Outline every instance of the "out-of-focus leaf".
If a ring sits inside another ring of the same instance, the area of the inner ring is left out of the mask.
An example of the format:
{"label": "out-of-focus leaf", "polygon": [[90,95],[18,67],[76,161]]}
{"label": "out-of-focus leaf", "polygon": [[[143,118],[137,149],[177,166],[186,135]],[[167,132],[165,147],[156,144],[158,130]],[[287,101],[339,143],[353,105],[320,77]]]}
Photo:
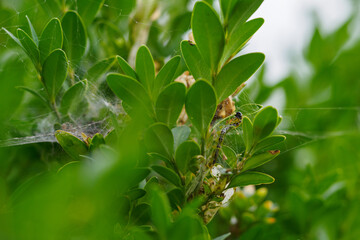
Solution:
{"label": "out-of-focus leaf", "polygon": [[102,134],[98,133],[96,133],[92,138],[90,143],[89,146],[89,150],[92,151],[93,151],[98,148],[102,145],[105,144],[105,140]]}
{"label": "out-of-focus leaf", "polygon": [[178,187],[180,187],[182,186],[181,181],[178,175],[172,170],[166,167],[165,167],[158,165],[154,165],[153,167],[152,165],[152,169],[161,176],[171,183]]}
{"label": "out-of-focus leaf", "polygon": [[226,188],[241,187],[249,185],[252,185],[269,184],[274,182],[274,178],[269,175],[260,172],[256,172],[251,171],[247,172],[241,173],[233,177],[230,183]]}
{"label": "out-of-focus leaf", "polygon": [[178,126],[176,127],[171,129],[174,139],[174,150],[176,150],[178,146],[182,143],[187,140],[191,132],[191,129],[187,126]]}
{"label": "out-of-focus leaf", "polygon": [[99,10],[105,1],[106,0],[90,0],[92,1],[84,0],[78,0],[76,1],[77,5],[77,10],[79,14],[83,20],[86,25],[88,25],[92,22],[96,15]]}
{"label": "out-of-focus leaf", "polygon": [[165,194],[157,188],[153,188],[155,189],[152,189],[151,200],[151,211],[152,221],[157,229],[159,233],[162,237],[162,239],[166,239],[166,234],[169,227],[171,223],[171,211],[170,207],[169,202]]}
{"label": "out-of-focus leaf", "polygon": [[78,13],[74,11],[69,11],[65,13],[65,14],[61,22],[63,30],[64,38],[63,48],[66,53],[71,64],[74,67],[80,62],[85,53],[87,42],[87,37],[84,25]]}
{"label": "out-of-focus leaf", "polygon": [[227,146],[223,146],[222,149],[227,159],[226,162],[231,168],[235,168],[237,163],[237,161],[236,152],[231,148]]}
{"label": "out-of-focus leaf", "polygon": [[55,136],[57,140],[66,153],[70,155],[74,160],[81,160],[81,156],[79,155],[86,155],[88,151],[86,144],[82,141],[73,135],[67,132],[61,130],[57,130],[59,131],[56,131]]}
{"label": "out-of-focus leaf", "polygon": [[105,73],[111,68],[115,61],[115,57],[111,57],[100,61],[98,62],[89,69],[86,74],[85,78],[86,78],[91,82],[95,82],[100,79],[101,76]]}
{"label": "out-of-focus leaf", "polygon": [[194,156],[201,154],[200,147],[196,142],[192,141],[186,141],[181,144],[178,147],[175,153],[175,160],[176,164],[180,171],[184,174],[187,172],[189,164]]}
{"label": "out-of-focus leaf", "polygon": [[39,42],[37,34],[28,16],[27,15],[25,16],[30,30],[31,36],[30,36],[36,45],[38,46]]}
{"label": "out-of-focus leaf", "polygon": [[38,47],[37,46],[27,33],[21,29],[18,29],[17,32],[19,40],[24,48],[26,53],[30,58],[33,62],[36,67],[38,67],[39,61],[39,56],[40,56]]}
{"label": "out-of-focus leaf", "polygon": [[87,80],[84,80],[77,83],[71,87],[65,92],[63,98],[62,96],[60,111],[62,114],[66,114],[75,106],[79,104],[79,103],[82,99],[87,89]]}
{"label": "out-of-focus leaf", "polygon": [[265,58],[264,54],[260,53],[252,53],[243,55],[234,59],[227,64],[223,67],[215,81],[214,85],[218,98],[218,102],[222,101],[231,95],[241,84],[249,79],[257,70],[263,62]]}
{"label": "out-of-focus leaf", "polygon": [[62,85],[66,78],[68,69],[68,63],[67,58],[64,51],[60,49],[55,49],[45,60],[42,70],[42,76],[43,82],[47,90],[50,99],[53,104],[55,102],[55,98],[60,89],[61,89]]}
{"label": "out-of-focus leaf", "polygon": [[133,189],[127,192],[125,195],[129,197],[131,201],[137,200],[138,199],[144,196],[145,196],[146,192],[145,190],[137,188],[138,189]]}
{"label": "out-of-focus leaf", "polygon": [[173,209],[177,209],[183,205],[185,200],[184,192],[179,188],[175,188],[173,189],[167,193],[168,198],[170,202],[170,204]]}
{"label": "out-of-focus leaf", "polygon": [[190,72],[193,76],[195,80],[197,80],[201,78],[211,82],[212,80],[210,67],[205,63],[196,46],[191,44],[187,41],[182,41],[181,44],[181,51],[186,64]]}
{"label": "out-of-focus leaf", "polygon": [[253,145],[253,126],[251,121],[248,117],[244,116],[242,121],[244,122],[242,124],[243,128],[243,132],[244,140],[246,148],[246,153],[248,153],[252,147]]}
{"label": "out-of-focus leaf", "polygon": [[214,90],[212,86],[207,82],[203,80],[199,80],[192,85],[187,94],[185,103],[186,111],[188,115],[190,120],[203,136],[204,136],[213,117],[215,113],[217,105],[216,102],[216,95]]}
{"label": "out-of-focus leaf", "polygon": [[145,224],[150,221],[151,213],[150,209],[151,209],[149,204],[145,203],[142,203],[138,205],[131,211],[131,215],[130,222],[133,224],[140,225]]}
{"label": "out-of-focus leaf", "polygon": [[57,49],[62,48],[63,40],[63,33],[61,23],[59,19],[55,18],[52,18],[47,24],[43,30],[41,35],[40,38],[39,44],[40,56],[40,60],[42,64],[48,56],[53,50]]}
{"label": "out-of-focus leaf", "polygon": [[230,231],[229,233],[227,233],[215,238],[214,240],[224,240],[231,235]]}
{"label": "out-of-focus leaf", "polygon": [[282,135],[273,135],[275,136],[270,136],[261,140],[256,146],[253,151],[254,153],[260,150],[265,149],[272,146],[280,143],[284,141],[285,141],[286,137]]}
{"label": "out-of-focus leaf", "polygon": [[136,57],[135,69],[140,81],[144,87],[148,92],[151,96],[153,90],[155,78],[155,70],[154,61],[151,54],[149,50],[146,46],[142,45],[138,50]]}
{"label": "out-of-focus leaf", "polygon": [[196,2],[193,10],[192,21],[192,28],[195,41],[200,53],[203,57],[205,61],[210,67],[213,73],[217,73],[218,68],[218,64],[222,55],[224,47],[225,42],[225,38],[223,29],[218,16],[212,7],[204,2]]}
{"label": "out-of-focus leaf", "polygon": [[161,123],[155,123],[149,127],[145,134],[144,139],[147,150],[151,153],[152,152],[158,153],[170,159],[172,158],[173,152],[174,151],[173,146],[174,141],[173,136],[171,131],[165,124]]}
{"label": "out-of-focus leaf", "polygon": [[159,95],[157,99],[155,109],[158,120],[166,124],[170,127],[174,126],[182,110],[183,106],[185,102],[186,92],[186,88],[184,84],[175,82],[166,87]]}
{"label": "out-of-focus leaf", "polygon": [[280,151],[278,150],[274,151],[268,151],[254,156],[246,160],[246,161],[242,169],[242,171],[246,171],[257,167],[262,165],[270,161],[280,154]]}

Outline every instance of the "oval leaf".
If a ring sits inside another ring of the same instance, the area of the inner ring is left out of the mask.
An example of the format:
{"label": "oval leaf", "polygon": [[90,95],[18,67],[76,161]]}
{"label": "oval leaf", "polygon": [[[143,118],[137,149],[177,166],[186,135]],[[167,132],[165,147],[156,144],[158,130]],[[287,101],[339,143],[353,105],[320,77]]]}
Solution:
{"label": "oval leaf", "polygon": [[166,124],[171,127],[171,126],[175,125],[178,118],[182,110],[183,106],[185,102],[186,92],[186,88],[184,84],[175,82],[165,88],[159,95],[157,100],[155,109],[158,120]]}
{"label": "oval leaf", "polygon": [[176,150],[178,146],[182,143],[187,140],[191,132],[191,129],[187,126],[179,126],[171,129],[174,139],[174,149]]}
{"label": "oval leaf", "polygon": [[278,119],[278,113],[276,109],[270,106],[269,106],[260,110],[256,115],[254,121],[253,128],[254,142],[256,142],[268,136],[273,132],[277,125]]}
{"label": "oval leaf", "polygon": [[31,36],[30,36],[33,40],[36,45],[38,46],[39,42],[38,37],[34,28],[28,16],[27,15],[25,16],[30,30]]}
{"label": "oval leaf", "polygon": [[280,151],[278,150],[274,150],[276,151],[270,151],[256,155],[246,160],[246,161],[241,171],[243,172],[244,171],[252,169],[262,165],[268,162],[273,159],[280,154]]}
{"label": "oval leaf", "polygon": [[63,48],[67,55],[72,65],[75,66],[81,59],[84,56],[87,42],[87,37],[84,25],[80,17],[77,12],[73,11],[67,11],[62,19],[62,23],[64,38]]}
{"label": "oval leaf", "polygon": [[186,111],[188,115],[190,120],[193,124],[200,132],[203,136],[208,127],[212,120],[216,110],[216,95],[212,86],[207,82],[203,80],[199,80],[192,85],[187,94],[185,103]]}
{"label": "oval leaf", "polygon": [[39,57],[40,55],[39,50],[35,43],[34,42],[26,32],[21,29],[18,29],[17,32],[19,40],[21,43],[26,53],[30,58],[33,62],[36,67],[38,68],[39,66]]}
{"label": "oval leaf", "polygon": [[282,135],[276,135],[265,138],[258,143],[253,151],[254,153],[260,150],[265,149],[280,143],[284,141],[285,141],[286,137]]}
{"label": "oval leaf", "polygon": [[129,76],[135,79],[138,79],[138,77],[136,73],[127,62],[127,61],[120,56],[117,56],[117,59],[121,69],[124,73],[124,74]]}
{"label": "oval leaf", "polygon": [[67,114],[71,108],[77,105],[82,99],[87,88],[87,80],[85,80],[77,83],[71,87],[65,92],[63,98],[62,96],[60,111],[63,114]]}
{"label": "oval leaf", "polygon": [[185,175],[188,169],[188,166],[194,156],[201,154],[200,147],[196,142],[192,141],[186,141],[179,145],[179,146],[176,151],[175,156],[175,160],[176,164],[180,171]]}
{"label": "oval leaf", "polygon": [[191,24],[195,41],[200,52],[204,59],[211,68],[213,73],[216,73],[218,68],[218,64],[223,52],[225,42],[225,38],[223,29],[218,16],[217,15],[210,5],[204,2],[196,2],[193,12]]}
{"label": "oval leaf", "polygon": [[109,74],[107,78],[107,82],[111,90],[121,99],[128,105],[132,108],[132,112],[136,111],[134,114],[139,117],[144,115],[151,119],[154,117],[154,111],[152,107],[150,98],[149,96],[143,87],[139,82],[132,78],[124,75],[118,74]]}
{"label": "oval leaf", "polygon": [[191,44],[187,41],[182,41],[181,44],[181,49],[182,55],[190,73],[192,74],[195,80],[202,78],[210,82],[212,81],[211,73],[211,69],[210,68],[205,62],[199,52],[196,46],[197,45]]}
{"label": "oval leaf", "polygon": [[264,54],[260,53],[251,53],[249,54],[243,55],[239,57],[234,59],[224,66],[220,72],[214,84],[215,89],[218,97],[218,101],[221,102],[232,94],[241,84],[249,79],[256,71],[262,64],[265,58]]}
{"label": "oval leaf", "polygon": [[60,89],[61,89],[62,85],[66,78],[68,69],[68,62],[64,51],[60,49],[56,49],[47,57],[43,65],[42,72],[42,76],[45,87],[47,90],[50,99],[53,104],[55,102],[55,98]]}
{"label": "oval leaf", "polygon": [[149,49],[145,46],[144,45],[139,48],[136,56],[135,69],[140,81],[144,87],[148,92],[151,96],[151,94],[153,90],[155,77],[155,68],[153,59]]}
{"label": "oval leaf", "polygon": [[165,124],[161,123],[156,123],[151,126],[148,129],[145,133],[144,139],[148,152],[154,152],[162,155],[168,158],[169,159],[171,159],[173,154],[173,143],[174,141],[172,133],[168,127]]}
{"label": "oval leaf", "polygon": [[40,38],[39,45],[40,55],[40,59],[41,63],[43,63],[50,53],[54,50],[60,48],[62,48],[63,40],[63,33],[61,23],[59,19],[55,18],[52,18],[47,24],[43,30],[41,35]]}
{"label": "oval leaf", "polygon": [[59,131],[56,131],[55,136],[57,140],[66,153],[70,155],[74,160],[81,160],[81,156],[79,155],[83,155],[87,154],[88,150],[86,144],[82,141],[73,135],[67,132],[61,130],[57,130]]}
{"label": "oval leaf", "polygon": [[161,90],[173,81],[175,77],[176,71],[179,65],[181,57],[179,56],[175,56],[166,63],[161,69],[157,75],[155,79],[154,88],[154,97],[156,98]]}
{"label": "oval leaf", "polygon": [[252,185],[269,184],[274,182],[274,178],[269,175],[260,172],[256,172],[250,171],[249,172],[241,173],[232,178],[231,182],[230,183],[226,188],[241,187],[249,185]]}
{"label": "oval leaf", "polygon": [[178,175],[172,170],[166,167],[164,167],[159,165],[155,165],[151,167],[157,173],[168,181],[176,186],[181,187],[181,181]]}

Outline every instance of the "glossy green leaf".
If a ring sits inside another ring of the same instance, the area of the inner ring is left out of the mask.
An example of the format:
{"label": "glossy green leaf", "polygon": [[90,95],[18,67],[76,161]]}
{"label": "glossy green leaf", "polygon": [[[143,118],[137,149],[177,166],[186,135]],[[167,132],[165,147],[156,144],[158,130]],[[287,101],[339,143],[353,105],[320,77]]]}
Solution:
{"label": "glossy green leaf", "polygon": [[168,158],[169,159],[171,159],[174,151],[173,148],[173,143],[174,141],[172,133],[168,127],[165,124],[161,123],[155,123],[149,127],[145,133],[144,139],[145,145],[149,153],[153,152],[158,153]]}
{"label": "glossy green leaf", "polygon": [[119,74],[109,74],[107,77],[107,82],[111,90],[121,99],[135,111],[138,117],[142,116],[152,119],[154,116],[154,112],[149,95],[147,93],[141,84],[137,81],[131,77]]}
{"label": "glossy green leaf", "polygon": [[253,145],[253,126],[251,121],[248,117],[244,116],[242,121],[243,121],[242,125],[243,129],[244,142],[245,142],[246,149],[246,153],[250,153],[249,152]]}
{"label": "glossy green leaf", "polygon": [[228,27],[229,31],[229,36],[231,36],[235,30],[239,28],[239,26],[243,25],[256,10],[257,10],[264,0],[240,0],[242,1],[237,1],[237,4],[236,4],[230,17],[229,18],[229,23]]}
{"label": "glossy green leaf", "polygon": [[178,147],[175,153],[175,162],[180,171],[184,174],[187,172],[189,164],[193,158],[195,156],[201,154],[200,147],[196,142],[192,141],[186,141],[181,144]]}
{"label": "glossy green leaf", "polygon": [[115,57],[117,58],[119,64],[121,69],[124,73],[124,74],[129,76],[135,79],[138,79],[138,77],[136,73],[132,68],[127,62],[127,61],[120,56]]}
{"label": "glossy green leaf", "polygon": [[264,164],[270,161],[280,154],[280,151],[276,150],[278,151],[268,151],[254,156],[246,160],[245,164],[243,165],[242,172],[245,171],[255,168]]}
{"label": "glossy green leaf", "polygon": [[18,29],[17,32],[18,38],[22,45],[25,50],[26,53],[30,58],[33,62],[36,67],[38,67],[39,59],[40,53],[39,55],[39,50],[37,46],[27,33],[21,29]]}
{"label": "glossy green leaf", "polygon": [[57,140],[66,153],[70,155],[74,160],[81,160],[81,155],[83,155],[87,154],[88,150],[86,145],[84,142],[73,135],[67,132],[60,130],[59,130],[55,132],[55,136]]}
{"label": "glossy green leaf", "polygon": [[154,88],[153,93],[154,91],[154,95],[155,99],[157,97],[159,92],[174,80],[177,68],[178,68],[180,61],[181,57],[179,56],[175,56],[166,63],[160,70],[155,79]]}
{"label": "glossy green leaf", "polygon": [[182,110],[183,106],[185,102],[186,92],[186,88],[184,84],[178,82],[174,82],[166,87],[159,95],[156,102],[155,109],[158,120],[166,124],[170,127],[174,126]]}
{"label": "glossy green leaf", "polygon": [[135,69],[140,81],[149,94],[151,94],[153,90],[155,78],[155,68],[153,59],[149,49],[145,46],[144,45],[139,48],[136,56]]}
{"label": "glossy green leaf", "polygon": [[203,136],[204,136],[214,116],[217,107],[216,100],[216,95],[214,90],[212,86],[207,82],[203,80],[199,80],[192,85],[187,94],[185,103],[186,111],[192,124],[198,129]]}
{"label": "glossy green leaf", "polygon": [[152,169],[157,173],[168,181],[176,186],[181,187],[181,181],[179,177],[172,169],[158,165],[154,165],[153,167],[152,165]]}
{"label": "glossy green leaf", "polygon": [[55,49],[45,60],[42,70],[42,76],[43,82],[50,98],[51,102],[55,103],[55,98],[66,78],[68,69],[68,63],[67,58],[64,51],[60,49]]}
{"label": "glossy green leaf", "polygon": [[274,182],[274,178],[269,175],[259,172],[250,171],[248,172],[241,173],[233,177],[230,183],[226,188],[241,187],[249,185],[252,185],[269,184]]}
{"label": "glossy green leaf", "polygon": [[30,36],[36,45],[38,46],[39,42],[37,34],[28,16],[27,15],[25,16],[30,30],[31,36]]}
{"label": "glossy green leaf", "polygon": [[196,2],[193,11],[192,20],[191,24],[194,38],[200,53],[203,57],[205,61],[210,67],[213,73],[216,73],[218,69],[218,64],[222,55],[224,47],[225,42],[225,38],[223,28],[220,22],[219,18],[214,10],[210,5],[204,2]]}
{"label": "glossy green leaf", "polygon": [[152,221],[159,233],[162,238],[162,239],[166,239],[166,233],[171,223],[171,210],[167,196],[159,189],[157,188],[153,188],[151,192],[151,211]]}
{"label": "glossy green leaf", "polygon": [[185,126],[178,126],[174,128],[171,129],[174,139],[174,149],[176,150],[180,144],[187,140],[191,132],[191,129],[187,126],[183,125]]}
{"label": "glossy green leaf", "polygon": [[63,114],[67,114],[71,108],[72,108],[77,105],[82,100],[87,88],[87,80],[84,80],[77,83],[68,89],[64,94],[62,98],[60,108],[60,112]]}
{"label": "glossy green leaf", "polygon": [[254,153],[260,150],[265,149],[280,143],[284,141],[285,141],[286,137],[282,135],[273,135],[275,136],[270,136],[263,139],[257,144],[253,151]]}
{"label": "glossy green leaf", "polygon": [[181,44],[181,49],[182,55],[187,66],[190,72],[193,76],[195,80],[202,78],[210,82],[212,81],[211,73],[211,69],[210,68],[205,62],[199,52],[196,46],[191,44],[187,41],[182,41]]}
{"label": "glossy green leaf", "polygon": [[270,106],[263,108],[256,114],[253,125],[253,129],[254,141],[256,142],[268,136],[273,132],[277,125],[278,119],[278,113],[276,109]]}
{"label": "glossy green leaf", "polygon": [[61,23],[59,19],[55,18],[52,18],[47,24],[43,30],[41,35],[40,38],[39,44],[40,56],[41,63],[43,63],[50,53],[54,50],[60,48],[62,48],[63,40],[63,33]]}
{"label": "glossy green leaf", "polygon": [[231,95],[241,84],[249,79],[256,71],[260,67],[264,60],[265,56],[261,53],[252,53],[243,55],[234,59],[224,66],[217,77],[215,81],[214,85],[218,98],[218,102],[222,101]]}
{"label": "glossy green leaf", "polygon": [[227,146],[222,146],[222,150],[225,155],[227,159],[226,158],[226,162],[231,168],[235,168],[237,164],[237,159],[236,152],[231,148]]}
{"label": "glossy green leaf", "polygon": [[220,5],[224,20],[224,25],[226,26],[228,22],[228,19],[232,12],[237,2],[237,0],[220,0]]}
{"label": "glossy green leaf", "polygon": [[115,61],[115,57],[111,57],[100,61],[98,62],[90,68],[87,72],[85,76],[85,78],[89,80],[89,82],[95,82],[99,80],[103,74],[107,72],[113,65]]}
{"label": "glossy green leaf", "polygon": [[67,11],[61,21],[64,37],[63,48],[67,55],[73,67],[80,62],[85,53],[87,42],[87,37],[84,25],[80,17],[77,12],[73,11]]}
{"label": "glossy green leaf", "polygon": [[263,24],[264,20],[262,18],[258,18],[247,22],[243,25],[239,25],[235,30],[234,28],[233,35],[229,36],[226,46],[225,44],[224,52],[222,57],[221,64],[222,65],[227,62],[230,58],[237,54],[244,46],[247,42]]}
{"label": "glossy green leaf", "polygon": [[83,20],[86,25],[89,25],[93,20],[98,12],[105,1],[106,0],[90,0],[92,1],[84,0],[78,0],[76,1],[77,5],[77,11]]}

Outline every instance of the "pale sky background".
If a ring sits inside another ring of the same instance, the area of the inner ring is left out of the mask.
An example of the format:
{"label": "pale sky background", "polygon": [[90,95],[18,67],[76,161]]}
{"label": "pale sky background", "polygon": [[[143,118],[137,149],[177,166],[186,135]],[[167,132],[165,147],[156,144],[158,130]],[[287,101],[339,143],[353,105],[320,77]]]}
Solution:
{"label": "pale sky background", "polygon": [[295,56],[297,60],[303,54],[303,50],[311,38],[314,28],[314,18],[312,13],[317,13],[321,26],[325,34],[334,30],[347,20],[352,11],[351,5],[348,0],[265,0],[262,5],[252,18],[261,17],[265,19],[265,23],[255,35],[245,50],[247,52],[264,52],[266,56],[267,69],[266,78],[269,83],[274,83],[286,76],[290,68],[294,63],[291,56]]}

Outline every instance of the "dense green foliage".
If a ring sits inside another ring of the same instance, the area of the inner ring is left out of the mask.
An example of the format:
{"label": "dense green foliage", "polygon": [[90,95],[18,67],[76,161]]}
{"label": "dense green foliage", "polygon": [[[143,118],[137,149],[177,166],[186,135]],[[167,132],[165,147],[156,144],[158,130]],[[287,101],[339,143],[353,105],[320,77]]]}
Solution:
{"label": "dense green foliage", "polygon": [[[358,55],[360,51],[357,45],[348,50],[340,49],[347,40],[347,23],[329,37],[323,37],[317,28],[308,50],[307,59],[313,68],[313,76],[304,84],[294,75],[270,87],[264,84],[264,69],[253,84],[244,88],[244,84],[264,62],[263,53],[238,54],[264,21],[260,18],[248,20],[261,4],[263,0],[219,0],[219,7],[211,1],[197,1],[189,11],[190,1],[140,0],[48,1],[29,0],[0,4],[1,41],[5,47],[0,49],[0,124],[0,239],[244,239],[353,239],[360,234],[357,229],[357,199],[358,166],[354,162],[360,156],[356,148],[359,142]],[[283,121],[276,108],[259,106],[281,88],[286,96]],[[236,110],[221,117],[218,111],[234,96]],[[267,189],[262,187],[255,189],[254,185],[274,183],[274,178],[266,173],[274,175],[278,180]],[[191,84],[178,81],[193,76]],[[22,11],[17,15],[11,8],[12,4]],[[183,40],[190,30],[194,39]],[[277,157],[278,164],[264,164]],[[299,107],[304,110],[290,111]]]}

